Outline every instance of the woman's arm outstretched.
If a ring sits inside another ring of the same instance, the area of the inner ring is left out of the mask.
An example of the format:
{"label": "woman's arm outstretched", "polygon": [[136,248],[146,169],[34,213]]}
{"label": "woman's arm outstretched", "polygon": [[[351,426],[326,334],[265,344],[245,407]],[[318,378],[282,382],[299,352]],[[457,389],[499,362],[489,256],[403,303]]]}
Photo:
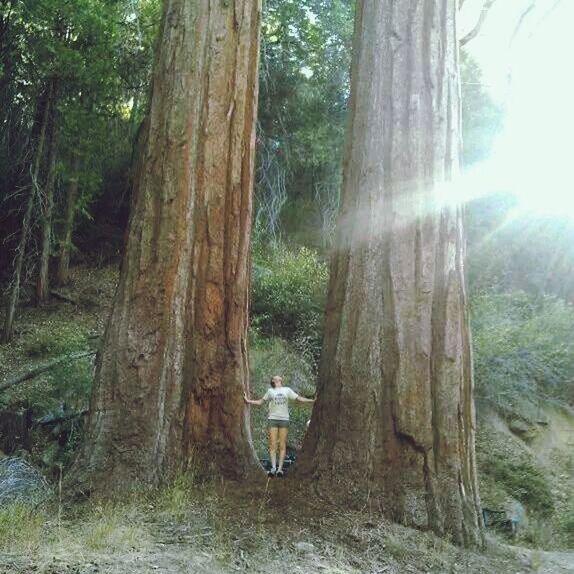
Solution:
{"label": "woman's arm outstretched", "polygon": [[248,398],[246,393],[244,393],[244,399],[245,403],[257,406],[260,406],[264,403],[264,399],[262,398],[258,400],[253,400]]}

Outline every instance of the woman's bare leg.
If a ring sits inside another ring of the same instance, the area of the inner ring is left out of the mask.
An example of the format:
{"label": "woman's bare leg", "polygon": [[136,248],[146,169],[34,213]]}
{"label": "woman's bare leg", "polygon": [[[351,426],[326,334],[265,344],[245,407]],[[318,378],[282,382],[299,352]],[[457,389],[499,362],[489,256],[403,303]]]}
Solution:
{"label": "woman's bare leg", "polygon": [[284,461],[286,454],[286,447],[288,428],[278,428],[279,444],[279,463],[278,470],[282,470]]}
{"label": "woman's bare leg", "polygon": [[269,450],[272,469],[276,469],[276,459],[277,443],[278,427],[268,427]]}

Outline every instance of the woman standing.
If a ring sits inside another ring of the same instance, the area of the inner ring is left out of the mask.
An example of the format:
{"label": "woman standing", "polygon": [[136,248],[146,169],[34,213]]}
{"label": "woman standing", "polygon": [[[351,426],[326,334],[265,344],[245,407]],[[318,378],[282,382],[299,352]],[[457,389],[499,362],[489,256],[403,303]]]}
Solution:
{"label": "woman standing", "polygon": [[[282,477],[284,473],[283,469],[283,465],[286,453],[287,436],[289,424],[289,419],[288,400],[296,400],[303,403],[313,403],[315,399],[308,399],[299,395],[289,387],[284,387],[282,377],[276,375],[271,378],[270,388],[260,400],[251,400],[244,394],[245,403],[258,406],[269,401],[268,427],[269,449],[272,469],[268,473],[271,477],[275,476]],[[279,463],[276,467],[276,461],[277,439],[279,439]]]}

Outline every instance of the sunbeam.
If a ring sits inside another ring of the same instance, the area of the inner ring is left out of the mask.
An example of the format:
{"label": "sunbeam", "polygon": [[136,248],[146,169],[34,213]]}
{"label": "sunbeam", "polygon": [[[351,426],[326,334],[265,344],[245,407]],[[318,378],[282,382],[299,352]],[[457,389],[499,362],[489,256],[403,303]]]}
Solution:
{"label": "sunbeam", "polygon": [[[571,167],[571,138],[574,131],[574,114],[571,107],[574,97],[574,81],[570,57],[574,49],[574,41],[569,27],[574,18],[574,2],[560,2],[555,9],[539,16],[539,23],[512,46],[510,80],[505,105],[507,111],[503,130],[495,144],[490,158],[480,169],[485,193],[492,190],[505,190],[516,196],[523,210],[533,213],[574,217],[574,176]],[[487,43],[482,43],[473,51],[477,59],[487,61],[490,48]]]}

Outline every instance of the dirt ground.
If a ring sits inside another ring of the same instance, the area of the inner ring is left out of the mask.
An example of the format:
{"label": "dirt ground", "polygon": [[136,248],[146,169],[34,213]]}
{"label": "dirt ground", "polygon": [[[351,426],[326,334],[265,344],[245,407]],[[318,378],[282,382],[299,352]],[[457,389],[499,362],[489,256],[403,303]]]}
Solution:
{"label": "dirt ground", "polygon": [[574,574],[574,553],[548,553],[513,547],[489,539],[486,551],[471,551],[459,548],[431,534],[399,526],[367,511],[352,511],[328,506],[287,479],[261,482],[246,490],[229,483],[196,487],[192,493],[180,487],[167,493],[151,495],[104,510],[94,501],[64,511],[61,523],[52,522],[44,527],[45,534],[33,544],[0,554],[0,574],[54,574],[203,573],[224,574],[238,572],[268,573],[454,574],[458,573],[503,574]]}

